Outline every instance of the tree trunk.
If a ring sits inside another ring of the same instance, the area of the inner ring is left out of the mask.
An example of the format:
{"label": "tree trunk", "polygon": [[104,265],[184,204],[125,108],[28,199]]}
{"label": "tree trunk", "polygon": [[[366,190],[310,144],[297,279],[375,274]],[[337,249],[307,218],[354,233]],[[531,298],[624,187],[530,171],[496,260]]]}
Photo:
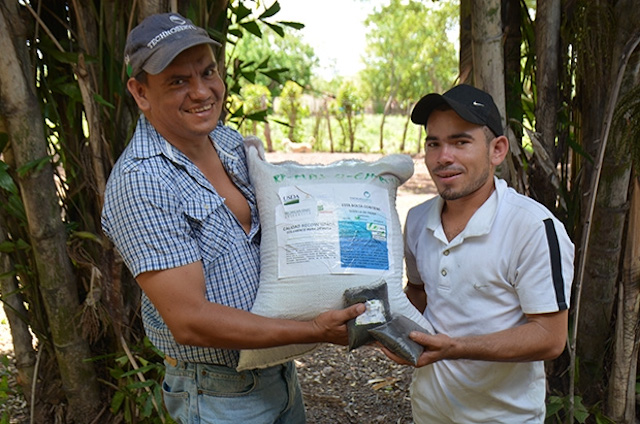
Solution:
{"label": "tree trunk", "polygon": [[330,141],[330,152],[334,154],[334,143],[331,126],[331,116],[326,101],[324,104],[324,109],[326,116],[327,125],[329,141]]}
{"label": "tree trunk", "polygon": [[379,149],[380,153],[384,153],[384,127],[387,115],[391,105],[394,95],[394,90],[389,95],[384,107],[382,116],[381,121],[379,133],[380,133],[379,140]]}
{"label": "tree trunk", "polygon": [[24,166],[35,161],[46,161],[41,168],[33,168],[17,180],[22,195],[41,292],[49,322],[53,345],[70,411],[77,423],[88,423],[95,419],[102,404],[93,365],[85,360],[91,356],[88,344],[81,336],[77,320],[80,310],[75,277],[66,249],[66,236],[53,178],[53,169],[49,162],[41,112],[33,90],[34,82],[28,75],[29,63],[26,38],[16,26],[22,22],[17,12],[16,4],[9,2],[0,7],[0,49],[3,53],[3,59],[0,64],[0,91],[7,130],[17,166]]}
{"label": "tree trunk", "polygon": [[289,120],[288,139],[294,142],[298,142],[299,141],[295,139],[295,129],[297,118],[297,109],[294,105],[288,115]]}
{"label": "tree trunk", "polygon": [[349,152],[353,153],[354,152],[355,142],[355,130],[353,127],[352,117],[351,113],[347,113],[348,133],[349,141],[350,145]]}
{"label": "tree trunk", "polygon": [[313,111],[314,121],[313,133],[312,138],[313,136],[312,144],[316,145],[315,144],[315,143],[320,137],[320,129],[323,119],[323,115],[322,110],[318,107],[314,107],[314,113]]}
{"label": "tree trunk", "polygon": [[501,16],[501,0],[475,0],[472,6],[472,33],[473,75],[474,85],[490,93],[493,97],[501,113],[503,127],[505,127],[505,92],[504,73],[495,71],[504,68],[502,41],[503,34]]}
{"label": "tree trunk", "polygon": [[460,33],[459,37],[460,41],[459,64],[459,79],[460,83],[473,84],[473,66],[472,27],[471,21],[472,15],[472,0],[460,0]]}
{"label": "tree trunk", "polygon": [[264,135],[267,146],[267,151],[269,152],[273,152],[274,150],[273,145],[269,123],[265,121],[264,126]]}
{"label": "tree trunk", "polygon": [[171,4],[169,0],[145,0],[139,2],[139,12],[137,16],[138,18],[138,23],[147,17],[153,14],[160,13],[169,12]]}
{"label": "tree trunk", "polygon": [[[78,64],[74,67],[82,97],[85,115],[89,128],[89,144],[91,152],[91,163],[93,167],[93,172],[88,174],[93,177],[93,191],[97,199],[97,204],[102,205],[106,182],[108,176],[104,166],[103,153],[107,144],[104,135],[100,113],[100,107],[94,96],[99,92],[98,81],[95,65],[86,63],[85,56],[98,57],[98,47],[97,24],[91,12],[87,8],[89,3],[75,0],[73,9],[76,13],[77,25],[77,31],[79,35],[79,42],[82,52],[79,56]],[[96,222],[100,217],[95,217]]]}
{"label": "tree trunk", "polygon": [[[505,38],[504,45],[505,78],[506,90],[506,116],[522,124],[523,118],[522,98],[523,86],[521,79],[522,69],[521,65],[522,57],[521,48],[523,40],[520,26],[523,13],[521,9],[521,4],[520,0],[503,0],[503,17]],[[516,135],[516,141],[520,144],[522,136],[522,132],[519,128]]]}
{"label": "tree trunk", "polygon": [[618,310],[616,324],[613,365],[609,384],[607,415],[615,422],[624,423],[635,423],[636,385],[637,366],[640,336],[638,323],[640,316],[639,312],[640,298],[640,181],[636,177],[632,183],[631,205],[626,236],[626,242],[621,285],[619,292]]}
{"label": "tree trunk", "polygon": [[[2,302],[4,310],[11,332],[13,343],[16,366],[18,372],[17,381],[21,388],[26,399],[30,399],[36,359],[36,355],[33,347],[33,339],[28,326],[28,315],[18,281],[13,274],[14,266],[9,255],[0,252],[0,294],[2,294]],[[7,241],[5,235],[7,231],[0,216],[0,243]],[[4,197],[0,195],[1,201],[5,201]]]}
{"label": "tree trunk", "polygon": [[[640,41],[640,35],[637,31],[637,23],[640,18],[640,12],[632,0],[617,2],[614,11],[615,32],[611,36],[605,29],[599,36],[604,38],[599,44],[602,51],[590,52],[607,60],[584,70],[591,71],[581,79],[580,90],[582,94],[584,116],[596,118],[600,125],[584,122],[583,144],[588,145],[590,140],[603,140],[607,143],[603,153],[595,154],[593,173],[594,179],[599,175],[592,217],[587,212],[583,218],[584,238],[588,237],[588,246],[580,264],[578,280],[582,274],[580,304],[577,333],[577,356],[580,362],[580,388],[587,401],[592,402],[602,399],[604,361],[608,340],[612,338],[611,322],[618,279],[631,170],[631,143],[625,129],[625,117],[618,117],[613,121],[613,109],[629,102],[626,98],[638,84],[638,66],[640,54],[629,55]],[[608,121],[613,125],[609,132]],[[584,193],[594,190],[588,187]],[[603,17],[602,26],[607,26]],[[618,79],[624,71],[624,78]],[[589,211],[589,204],[583,209]],[[584,178],[590,182],[592,178]]]}
{"label": "tree trunk", "polygon": [[613,145],[614,139],[610,138],[602,169],[592,221],[593,230],[591,234],[586,262],[585,276],[582,289],[584,294],[581,298],[581,315],[578,323],[577,356],[580,361],[580,381],[583,393],[591,392],[592,398],[588,401],[595,401],[601,397],[598,387],[603,375],[603,364],[607,341],[611,336],[610,326],[618,276],[618,269],[622,245],[622,238],[626,212],[627,195],[631,168],[630,157],[616,154],[613,149],[622,147]]}
{"label": "tree trunk", "polygon": [[[505,133],[509,139],[512,152],[517,151],[513,133],[509,131],[507,125],[505,85],[504,73],[495,71],[504,69],[504,53],[502,43],[503,33],[501,15],[501,0],[477,0],[472,2],[472,32],[473,74],[473,85],[491,94],[500,112],[502,119],[502,127],[507,129]],[[499,168],[497,172],[499,176],[509,181],[512,186],[521,191],[518,183],[510,177],[516,175],[511,156],[507,156],[507,160]]]}
{"label": "tree trunk", "polygon": [[412,104],[409,108],[409,109],[406,113],[406,117],[404,126],[403,131],[400,148],[400,152],[404,152],[405,151],[406,143],[406,139],[409,125],[411,116],[411,110],[413,109],[414,105]]}
{"label": "tree trunk", "polygon": [[[556,134],[559,105],[559,98],[558,93],[560,30],[561,14],[561,0],[538,0],[535,25],[536,47],[535,51],[537,68],[536,75],[537,100],[535,108],[536,131],[545,154],[534,154],[534,164],[530,182],[530,195],[551,210],[555,210],[558,191],[545,169],[555,170],[557,162]],[[551,159],[546,166],[539,163],[546,157]]]}

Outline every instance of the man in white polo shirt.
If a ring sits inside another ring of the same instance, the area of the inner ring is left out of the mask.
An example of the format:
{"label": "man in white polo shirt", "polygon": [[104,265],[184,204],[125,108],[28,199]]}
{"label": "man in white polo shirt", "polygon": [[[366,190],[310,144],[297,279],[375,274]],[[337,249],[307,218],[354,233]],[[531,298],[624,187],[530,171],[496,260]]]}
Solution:
{"label": "man in white polo shirt", "polygon": [[[544,206],[508,187],[506,182],[494,176],[495,169],[508,154],[508,139],[504,136],[499,111],[490,95],[469,85],[458,85],[442,95],[433,93],[422,98],[412,112],[412,122],[427,127],[425,162],[440,195],[411,209],[407,217],[405,232],[405,251],[408,281],[407,296],[433,325],[436,335],[413,332],[410,337],[425,347],[410,389],[415,423],[543,423],[545,416],[545,373],[543,360],[554,359],[563,351],[567,336],[569,299],[573,274],[574,247],[563,226]],[[403,362],[386,351],[392,359]]]}

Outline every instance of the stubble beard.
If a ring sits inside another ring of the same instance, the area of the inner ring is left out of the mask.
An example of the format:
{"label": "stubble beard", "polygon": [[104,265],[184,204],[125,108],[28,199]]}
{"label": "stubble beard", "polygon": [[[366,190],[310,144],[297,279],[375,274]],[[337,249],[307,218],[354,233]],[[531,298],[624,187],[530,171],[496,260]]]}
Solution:
{"label": "stubble beard", "polygon": [[470,195],[480,189],[487,181],[489,177],[489,168],[486,168],[483,172],[479,177],[475,179],[467,185],[456,191],[454,187],[445,187],[439,188],[439,194],[441,198],[447,201],[451,201],[460,199]]}

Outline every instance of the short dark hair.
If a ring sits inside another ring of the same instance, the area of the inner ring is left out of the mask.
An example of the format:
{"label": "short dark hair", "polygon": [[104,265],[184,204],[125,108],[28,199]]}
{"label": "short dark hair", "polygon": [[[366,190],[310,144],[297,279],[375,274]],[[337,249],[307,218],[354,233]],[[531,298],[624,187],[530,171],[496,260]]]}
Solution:
{"label": "short dark hair", "polygon": [[482,127],[487,143],[487,144],[497,137],[499,137],[486,125]]}
{"label": "short dark hair", "polygon": [[148,82],[148,74],[146,71],[142,70],[142,71],[135,75],[134,78],[139,82],[142,84],[146,85]]}

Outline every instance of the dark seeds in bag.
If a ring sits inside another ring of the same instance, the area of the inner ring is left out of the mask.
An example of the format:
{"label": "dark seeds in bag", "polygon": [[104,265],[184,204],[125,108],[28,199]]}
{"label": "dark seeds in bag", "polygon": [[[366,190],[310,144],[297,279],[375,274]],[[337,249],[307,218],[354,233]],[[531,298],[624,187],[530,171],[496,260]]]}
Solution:
{"label": "dark seeds in bag", "polygon": [[359,303],[365,303],[366,309],[364,313],[347,323],[349,344],[348,347],[350,351],[375,340],[368,330],[381,325],[385,323],[391,319],[390,309],[388,299],[387,283],[383,280],[381,284],[371,287],[359,287],[346,290],[343,295],[343,304],[346,307]]}
{"label": "dark seeds in bag", "polygon": [[410,319],[402,315],[395,315],[390,321],[382,325],[377,326],[368,330],[371,336],[392,352],[409,362],[416,365],[419,357],[425,348],[409,338],[410,331],[417,331],[425,333],[430,333]]}

